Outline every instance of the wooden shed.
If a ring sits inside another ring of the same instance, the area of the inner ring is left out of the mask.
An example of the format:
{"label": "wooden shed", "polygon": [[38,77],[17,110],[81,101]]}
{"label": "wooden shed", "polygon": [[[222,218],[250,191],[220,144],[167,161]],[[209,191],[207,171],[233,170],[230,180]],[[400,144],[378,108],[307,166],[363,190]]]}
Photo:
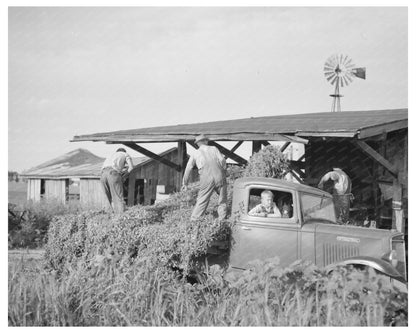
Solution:
{"label": "wooden shed", "polygon": [[[228,120],[211,122],[136,129],[74,136],[73,141],[100,141],[116,144],[123,144],[170,167],[182,177],[186,164],[186,144],[195,147],[194,137],[199,134],[205,134],[212,140],[211,144],[215,146],[227,157],[242,165],[246,164],[247,160],[236,153],[244,141],[251,141],[253,153],[274,141],[282,142],[281,151],[285,151],[291,143],[300,143],[304,145],[305,154],[291,162],[291,173],[299,182],[316,185],[323,174],[333,167],[340,167],[348,173],[352,179],[352,191],[356,198],[352,209],[364,209],[371,214],[380,226],[387,223],[388,227],[405,231],[407,218],[407,161],[408,109],[388,110],[328,112],[285,115]],[[178,151],[177,163],[173,163],[139,145],[139,143],[154,143],[167,142],[177,143]],[[222,141],[235,141],[235,146],[229,149],[218,143]]]}
{"label": "wooden shed", "polygon": [[[104,194],[100,180],[101,169],[104,159],[95,155],[84,149],[78,149],[52,160],[44,163],[23,173],[22,177],[27,178],[27,199],[32,201],[49,200],[57,200],[62,203],[66,203],[72,200],[79,200],[84,207],[95,207],[99,208],[108,206],[108,201]],[[166,165],[147,157],[136,157],[132,156],[134,168],[125,182],[125,201],[129,206],[137,204],[151,204],[155,202],[157,195],[157,188],[163,193],[169,193],[175,190],[178,176],[176,172]],[[169,161],[176,162],[177,156],[177,149],[173,148],[163,152],[160,156]],[[195,171],[191,178],[196,179]]]}
{"label": "wooden shed", "polygon": [[[70,183],[74,183],[81,188],[77,191],[79,194],[79,198],[83,198],[87,197],[82,189],[85,189],[85,184],[88,184],[90,178],[95,178],[100,171],[100,165],[103,163],[104,159],[93,154],[87,150],[83,149],[77,149],[52,160],[46,162],[40,165],[23,172],[21,176],[27,179],[27,201],[54,200],[65,204],[69,199],[70,195]],[[94,202],[100,202],[103,198],[97,198]]]}

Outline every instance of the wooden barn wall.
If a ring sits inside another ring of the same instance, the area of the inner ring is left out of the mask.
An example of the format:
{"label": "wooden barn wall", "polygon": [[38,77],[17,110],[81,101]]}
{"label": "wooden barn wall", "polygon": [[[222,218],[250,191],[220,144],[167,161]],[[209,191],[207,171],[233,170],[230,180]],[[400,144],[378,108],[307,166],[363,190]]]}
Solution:
{"label": "wooden barn wall", "polygon": [[65,204],[67,200],[68,184],[68,179],[60,179],[56,180],[46,179],[45,182],[45,191],[44,196],[45,200],[57,200],[62,203]]}
{"label": "wooden barn wall", "polygon": [[[166,193],[171,193],[180,190],[176,188],[177,179],[181,176],[176,170],[162,163],[153,160],[143,165],[135,168],[131,173],[129,177],[129,186],[130,190],[134,191],[130,186],[134,187],[135,179],[145,179],[146,181],[144,185],[144,204],[147,205],[152,204],[156,198],[156,189],[157,185],[165,185]],[[178,154],[177,149],[163,156],[163,157],[175,163],[178,163]],[[191,175],[191,182],[197,180],[197,171],[195,170]]]}
{"label": "wooden barn wall", "polygon": [[41,180],[39,179],[28,179],[27,184],[27,200],[38,201],[40,200],[40,196]]}
{"label": "wooden barn wall", "polygon": [[101,184],[100,179],[92,178],[80,178],[80,203],[84,206],[89,207],[104,208],[108,208],[108,202],[106,198]]}

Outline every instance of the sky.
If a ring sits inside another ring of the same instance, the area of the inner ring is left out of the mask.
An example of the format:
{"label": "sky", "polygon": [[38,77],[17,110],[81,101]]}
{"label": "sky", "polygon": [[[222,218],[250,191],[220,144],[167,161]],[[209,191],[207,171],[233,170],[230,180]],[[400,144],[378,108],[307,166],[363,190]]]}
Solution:
{"label": "sky", "polygon": [[[75,135],[129,129],[264,116],[317,112],[330,112],[333,88],[324,77],[323,66],[328,57],[336,53],[349,55],[357,67],[367,67],[367,80],[355,79],[351,85],[342,89],[341,110],[369,110],[408,108],[408,16],[407,7],[162,7],[10,7],[8,11],[8,169],[20,172],[78,148],[84,148],[103,158],[116,147],[100,142],[69,142]],[[174,144],[148,144],[143,146],[156,152],[169,148]],[[140,155],[130,150],[132,156]]]}

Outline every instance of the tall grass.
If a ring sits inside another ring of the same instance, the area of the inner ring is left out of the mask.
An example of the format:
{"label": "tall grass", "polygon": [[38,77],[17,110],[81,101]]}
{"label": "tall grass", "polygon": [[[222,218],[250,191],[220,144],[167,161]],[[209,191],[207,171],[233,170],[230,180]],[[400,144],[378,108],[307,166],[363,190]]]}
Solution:
{"label": "tall grass", "polygon": [[309,264],[299,262],[283,270],[277,262],[255,262],[250,270],[238,274],[226,273],[217,266],[213,266],[202,275],[199,283],[191,284],[178,277],[174,272],[156,266],[153,258],[139,258],[131,262],[113,257],[92,261],[79,261],[78,266],[67,271],[64,277],[58,278],[40,268],[38,274],[26,274],[24,261],[10,266],[9,277],[9,325],[16,326],[228,326],[379,326],[395,324],[407,324],[407,296],[393,288],[372,271],[361,272],[339,269],[330,274]]}

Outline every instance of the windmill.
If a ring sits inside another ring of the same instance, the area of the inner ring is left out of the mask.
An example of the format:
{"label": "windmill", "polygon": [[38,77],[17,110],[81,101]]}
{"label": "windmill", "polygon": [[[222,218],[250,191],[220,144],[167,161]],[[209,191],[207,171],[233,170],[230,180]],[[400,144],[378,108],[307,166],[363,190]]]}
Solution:
{"label": "windmill", "polygon": [[327,80],[333,85],[335,85],[335,89],[334,93],[330,95],[333,99],[332,105],[331,112],[341,111],[340,98],[344,96],[340,94],[340,86],[343,87],[352,83],[354,76],[362,79],[366,79],[366,68],[364,67],[356,68],[351,59],[347,55],[339,54],[335,54],[328,58],[325,63],[324,68],[324,74]]}

